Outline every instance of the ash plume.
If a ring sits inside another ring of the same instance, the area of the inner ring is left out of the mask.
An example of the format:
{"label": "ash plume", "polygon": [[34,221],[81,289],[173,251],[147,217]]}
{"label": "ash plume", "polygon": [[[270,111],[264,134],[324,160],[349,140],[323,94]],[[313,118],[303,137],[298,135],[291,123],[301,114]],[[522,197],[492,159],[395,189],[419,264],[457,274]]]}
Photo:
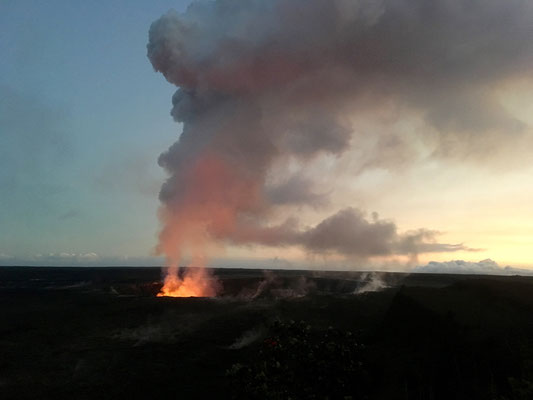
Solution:
{"label": "ash plume", "polygon": [[419,115],[431,132],[436,132],[434,156],[447,157],[461,152],[481,153],[525,136],[528,128],[497,102],[497,85],[531,74],[533,64],[531,30],[533,3],[520,0],[440,0],[429,3],[424,0],[221,0],[192,2],[183,14],[172,10],[153,23],[149,31],[148,56],[154,69],[179,88],[173,96],[171,116],[184,127],[178,141],[159,157],[159,163],[170,175],[160,191],[162,228],[157,252],[167,255],[169,265],[176,269],[184,250],[197,260],[221,243],[279,245],[297,245],[314,252],[333,252],[357,257],[466,249],[462,244],[438,244],[433,230],[398,233],[394,222],[365,219],[363,212],[353,208],[342,210],[313,227],[301,228],[294,217],[279,225],[268,224],[277,206],[327,204],[327,198],[310,189],[313,182],[289,176],[276,187],[268,187],[274,165],[293,162],[301,166],[321,156],[339,157],[363,136],[384,135],[379,138],[369,165],[379,164],[380,154],[386,154],[386,163],[394,163],[396,145],[408,146],[405,140],[391,140],[388,132],[359,131],[352,121],[391,102],[404,113]]}

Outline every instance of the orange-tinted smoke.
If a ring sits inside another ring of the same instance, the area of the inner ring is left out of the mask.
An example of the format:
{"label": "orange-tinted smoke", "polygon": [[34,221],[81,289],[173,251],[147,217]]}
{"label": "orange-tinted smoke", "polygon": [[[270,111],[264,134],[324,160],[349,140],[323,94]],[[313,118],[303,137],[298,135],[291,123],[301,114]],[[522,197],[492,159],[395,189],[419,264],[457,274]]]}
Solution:
{"label": "orange-tinted smoke", "polygon": [[[188,297],[211,297],[216,295],[219,289],[219,284],[206,269],[205,261],[208,257],[210,249],[214,248],[218,239],[226,237],[235,230],[238,216],[243,212],[257,210],[261,205],[260,185],[234,166],[212,153],[207,153],[197,159],[188,171],[184,171],[180,196],[174,202],[166,203],[161,208],[160,217],[164,226],[159,236],[158,253],[165,255],[168,269],[163,288],[157,296]],[[185,251],[192,256],[195,268],[180,272],[180,258]]]}

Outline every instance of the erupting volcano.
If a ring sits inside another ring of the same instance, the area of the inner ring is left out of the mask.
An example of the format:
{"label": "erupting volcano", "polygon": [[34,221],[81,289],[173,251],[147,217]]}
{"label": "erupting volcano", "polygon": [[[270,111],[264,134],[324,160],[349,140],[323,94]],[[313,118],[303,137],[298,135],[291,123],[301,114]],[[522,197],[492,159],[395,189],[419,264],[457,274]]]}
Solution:
{"label": "erupting volcano", "polygon": [[[515,11],[508,21],[499,17],[508,14],[509,6],[501,2],[437,2],[428,8],[426,1],[397,2],[393,1],[299,0],[244,1],[219,0],[192,2],[185,12],[169,11],[150,26],[147,55],[154,68],[178,89],[173,96],[171,115],[184,128],[179,138],[158,160],[169,176],[160,192],[162,229],[156,252],[166,257],[168,274],[161,295],[214,296],[218,291],[205,267],[208,257],[226,245],[296,246],[309,253],[358,259],[383,258],[415,263],[417,254],[473,250],[461,244],[438,243],[438,231],[422,228],[400,233],[395,223],[351,206],[357,199],[329,197],[339,173],[346,169],[346,176],[377,170],[392,171],[429,158],[444,160],[477,148],[485,157],[490,141],[497,149],[496,132],[522,132],[524,125],[498,103],[498,83],[530,70],[530,4],[514,0]],[[349,205],[312,226],[301,225],[294,214],[303,207],[342,206],[345,201]],[[180,264],[189,258],[200,270],[180,271]],[[502,46],[504,39],[512,36],[516,46]],[[472,46],[464,47],[462,41],[466,36]],[[485,22],[472,25],[473,16]],[[331,180],[317,178],[330,173]],[[495,58],[487,63],[487,53]]]}
{"label": "erupting volcano", "polygon": [[[159,296],[186,297],[214,297],[219,289],[218,283],[205,268],[207,251],[215,247],[214,237],[223,237],[235,229],[237,215],[240,210],[252,209],[258,198],[254,182],[247,179],[211,153],[200,157],[181,174],[181,191],[179,196],[161,208],[160,216],[165,226],[159,236],[158,252],[165,254],[167,258],[168,269],[164,284]],[[182,250],[188,251],[192,255],[191,268],[181,271],[179,265]],[[175,185],[171,180],[166,184]]]}

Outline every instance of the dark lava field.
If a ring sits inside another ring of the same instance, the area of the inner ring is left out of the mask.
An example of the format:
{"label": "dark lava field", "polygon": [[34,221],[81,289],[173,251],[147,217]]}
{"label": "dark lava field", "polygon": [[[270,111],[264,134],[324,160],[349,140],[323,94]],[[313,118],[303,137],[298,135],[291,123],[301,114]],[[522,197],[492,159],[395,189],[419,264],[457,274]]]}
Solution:
{"label": "dark lava field", "polygon": [[0,267],[0,399],[421,399],[533,399],[533,278],[518,277],[345,272],[269,271],[239,269],[214,270],[224,289],[218,298],[156,298],[161,285],[161,271],[156,268],[33,268]]}

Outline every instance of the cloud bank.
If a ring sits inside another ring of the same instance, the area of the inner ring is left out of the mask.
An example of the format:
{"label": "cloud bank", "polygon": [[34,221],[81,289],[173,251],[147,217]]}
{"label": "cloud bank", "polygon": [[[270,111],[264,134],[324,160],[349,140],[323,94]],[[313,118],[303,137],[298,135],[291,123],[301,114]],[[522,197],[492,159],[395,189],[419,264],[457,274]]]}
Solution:
{"label": "cloud bank", "polygon": [[155,257],[139,257],[123,256],[103,255],[92,252],[62,252],[42,253],[31,255],[13,255],[0,252],[0,266],[45,266],[85,267],[130,266],[148,267],[151,266],[159,266],[163,265],[163,259]]}
{"label": "cloud bank", "polygon": [[486,259],[478,262],[471,262],[460,260],[455,260],[444,262],[440,262],[432,261],[426,265],[414,268],[413,273],[420,273],[451,274],[493,275],[518,275],[529,276],[533,275],[533,271],[524,269],[516,268],[509,266],[502,267],[494,261],[490,259]]}

